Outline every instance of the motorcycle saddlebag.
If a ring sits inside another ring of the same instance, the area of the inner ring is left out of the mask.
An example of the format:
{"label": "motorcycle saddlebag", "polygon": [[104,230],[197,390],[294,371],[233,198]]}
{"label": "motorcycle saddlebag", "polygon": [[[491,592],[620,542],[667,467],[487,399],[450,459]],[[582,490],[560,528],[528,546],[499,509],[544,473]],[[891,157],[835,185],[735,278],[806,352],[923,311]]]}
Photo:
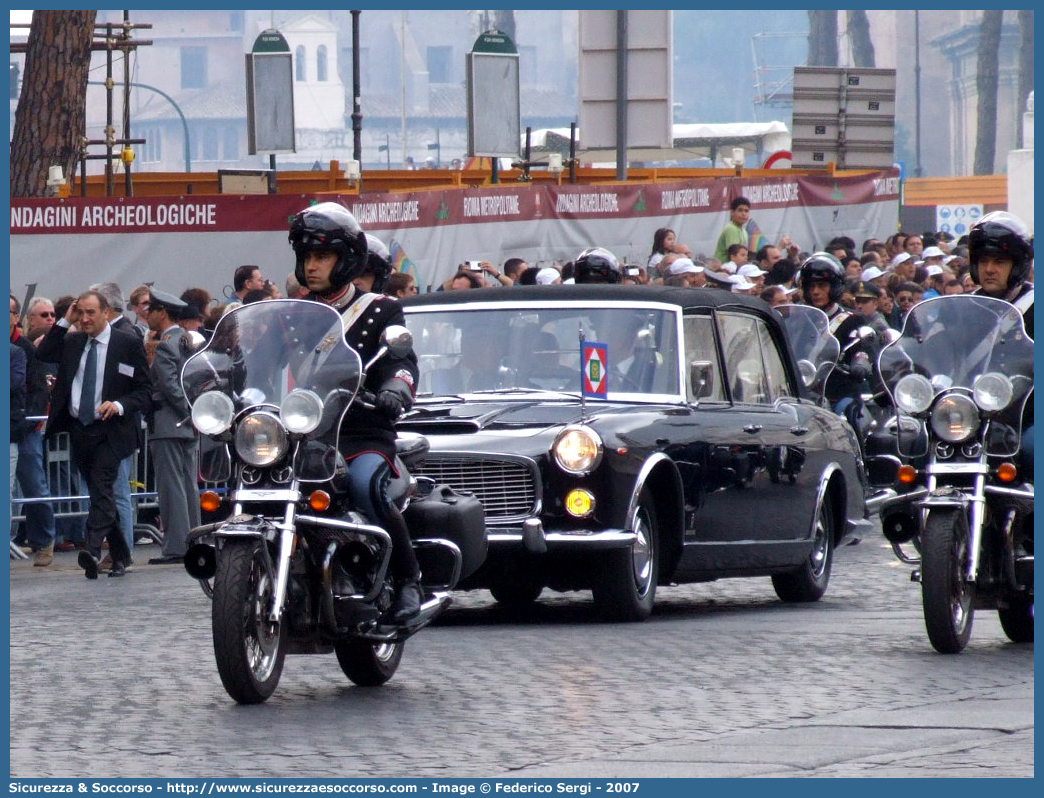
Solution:
{"label": "motorcycle saddlebag", "polygon": [[[402,513],[412,539],[430,538],[450,540],[458,546],[462,555],[461,579],[471,575],[486,559],[487,547],[484,513],[481,503],[472,493],[457,493],[448,485],[436,484],[429,494],[414,499]],[[423,561],[421,567],[424,572]]]}

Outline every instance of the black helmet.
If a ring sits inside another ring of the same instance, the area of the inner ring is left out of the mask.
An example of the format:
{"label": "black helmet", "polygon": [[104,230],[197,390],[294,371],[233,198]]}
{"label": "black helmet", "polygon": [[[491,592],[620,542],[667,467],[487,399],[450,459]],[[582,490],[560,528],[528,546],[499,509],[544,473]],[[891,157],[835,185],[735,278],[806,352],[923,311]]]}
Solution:
{"label": "black helmet", "polygon": [[798,279],[802,292],[802,296],[805,303],[811,305],[811,299],[808,291],[810,283],[826,281],[830,284],[829,299],[832,304],[839,301],[843,293],[845,272],[839,260],[833,255],[827,252],[820,251],[814,253],[803,262],[799,268]]}
{"label": "black helmet", "polygon": [[304,265],[308,253],[315,250],[327,250],[338,254],[338,260],[330,274],[331,287],[335,289],[342,288],[361,273],[366,264],[367,242],[366,237],[354,216],[342,206],[333,202],[325,202],[308,207],[297,214],[292,221],[288,239],[296,255],[295,277],[302,286],[307,286]]}
{"label": "black helmet", "polygon": [[366,263],[362,273],[374,275],[374,282],[371,291],[375,293],[381,293],[392,270],[391,256],[387,247],[374,235],[367,233],[365,235],[367,247],[367,254]]}
{"label": "black helmet", "polygon": [[621,271],[616,257],[606,249],[599,247],[585,249],[575,261],[574,274],[576,283],[607,283],[613,284],[621,282]]}
{"label": "black helmet", "polygon": [[1014,262],[1008,281],[1009,289],[1027,279],[1034,255],[1032,242],[1025,225],[1020,218],[1006,211],[996,211],[985,215],[971,227],[968,244],[969,250],[970,272],[973,280],[979,284],[978,264],[979,258],[985,255],[1008,258]]}

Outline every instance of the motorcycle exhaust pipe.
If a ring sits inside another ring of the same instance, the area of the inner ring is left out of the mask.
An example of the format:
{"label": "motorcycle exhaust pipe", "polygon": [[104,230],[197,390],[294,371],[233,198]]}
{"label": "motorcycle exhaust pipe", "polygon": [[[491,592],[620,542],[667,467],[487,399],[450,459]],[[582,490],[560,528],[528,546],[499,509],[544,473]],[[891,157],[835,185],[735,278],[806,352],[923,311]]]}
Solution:
{"label": "motorcycle exhaust pipe", "polygon": [[183,563],[185,569],[190,576],[198,580],[207,580],[213,578],[216,573],[216,549],[210,544],[196,543],[189,547],[186,552]]}
{"label": "motorcycle exhaust pipe", "polygon": [[897,511],[884,515],[881,520],[883,534],[892,545],[909,543],[919,532],[919,524],[917,518],[908,512]]}

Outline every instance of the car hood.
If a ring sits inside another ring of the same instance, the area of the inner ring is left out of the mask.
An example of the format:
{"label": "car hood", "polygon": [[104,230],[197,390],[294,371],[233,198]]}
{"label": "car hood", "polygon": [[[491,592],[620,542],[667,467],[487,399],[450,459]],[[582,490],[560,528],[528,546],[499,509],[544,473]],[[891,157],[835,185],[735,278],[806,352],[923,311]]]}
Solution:
{"label": "car hood", "polygon": [[513,433],[517,435],[537,435],[549,429],[579,422],[583,419],[594,426],[601,420],[638,410],[634,404],[588,402],[584,409],[579,400],[521,400],[484,399],[477,402],[470,396],[467,401],[419,403],[396,425],[399,430],[432,435],[467,434],[481,432]]}

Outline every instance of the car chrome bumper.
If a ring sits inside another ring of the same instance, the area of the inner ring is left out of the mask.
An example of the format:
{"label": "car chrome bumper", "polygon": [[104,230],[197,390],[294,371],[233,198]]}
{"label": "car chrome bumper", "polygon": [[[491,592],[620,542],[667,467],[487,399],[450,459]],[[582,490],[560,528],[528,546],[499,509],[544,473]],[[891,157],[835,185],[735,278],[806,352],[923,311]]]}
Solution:
{"label": "car chrome bumper", "polygon": [[600,549],[623,548],[631,546],[636,541],[636,535],[632,532],[614,529],[590,530],[545,530],[541,521],[535,518],[531,518],[522,523],[522,527],[487,527],[487,540],[491,547],[504,545],[513,546],[521,545],[529,552],[539,554],[545,553],[550,549],[570,548],[575,546]]}

